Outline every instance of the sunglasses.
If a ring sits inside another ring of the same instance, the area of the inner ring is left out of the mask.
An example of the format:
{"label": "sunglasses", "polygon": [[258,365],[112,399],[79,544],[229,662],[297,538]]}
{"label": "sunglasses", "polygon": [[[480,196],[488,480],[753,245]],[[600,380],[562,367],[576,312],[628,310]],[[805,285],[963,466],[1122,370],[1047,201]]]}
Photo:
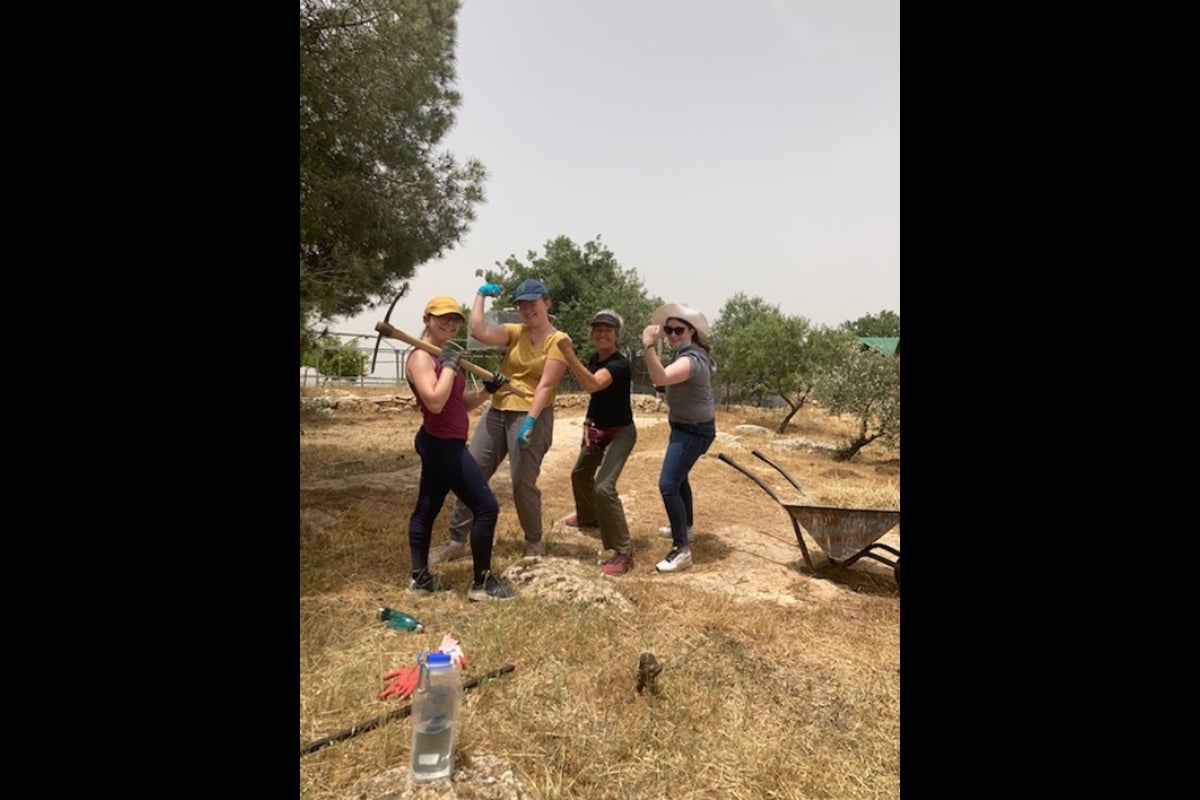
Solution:
{"label": "sunglasses", "polygon": [[683,335],[688,329],[682,326],[678,327],[668,326],[664,325],[663,329],[667,334],[676,335]]}

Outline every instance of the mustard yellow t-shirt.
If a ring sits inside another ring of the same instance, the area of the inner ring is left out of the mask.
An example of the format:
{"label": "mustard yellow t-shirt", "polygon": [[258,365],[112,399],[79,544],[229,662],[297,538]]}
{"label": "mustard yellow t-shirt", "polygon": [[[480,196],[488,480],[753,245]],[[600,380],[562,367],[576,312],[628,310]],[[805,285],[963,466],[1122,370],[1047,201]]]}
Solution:
{"label": "mustard yellow t-shirt", "polygon": [[[508,335],[508,349],[500,364],[500,371],[509,377],[511,384],[518,385],[527,391],[530,397],[524,398],[509,389],[508,383],[492,396],[492,406],[498,410],[511,411],[529,411],[532,404],[532,397],[539,383],[548,359],[567,363],[557,344],[565,335],[557,329],[536,345],[532,341],[528,327],[524,324],[503,323]],[[557,386],[550,399],[552,405],[557,393]]]}

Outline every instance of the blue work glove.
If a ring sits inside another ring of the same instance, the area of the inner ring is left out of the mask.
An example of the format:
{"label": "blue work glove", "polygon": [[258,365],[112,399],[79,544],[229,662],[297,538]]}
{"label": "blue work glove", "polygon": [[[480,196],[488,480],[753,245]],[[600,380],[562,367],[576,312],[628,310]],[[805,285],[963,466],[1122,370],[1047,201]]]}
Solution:
{"label": "blue work glove", "polygon": [[529,438],[536,420],[535,416],[527,415],[517,438],[518,445],[522,449],[529,447]]}
{"label": "blue work glove", "polygon": [[501,288],[499,285],[492,283],[485,283],[477,290],[480,295],[485,296],[498,297],[501,292]]}

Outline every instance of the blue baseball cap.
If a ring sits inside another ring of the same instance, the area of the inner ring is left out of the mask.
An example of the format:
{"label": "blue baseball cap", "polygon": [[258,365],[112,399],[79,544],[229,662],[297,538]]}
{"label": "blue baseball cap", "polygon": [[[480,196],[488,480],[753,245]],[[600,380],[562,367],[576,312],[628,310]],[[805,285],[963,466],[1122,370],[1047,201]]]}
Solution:
{"label": "blue baseball cap", "polygon": [[520,301],[528,301],[538,299],[549,294],[545,285],[541,280],[531,278],[525,280],[517,287],[515,300]]}

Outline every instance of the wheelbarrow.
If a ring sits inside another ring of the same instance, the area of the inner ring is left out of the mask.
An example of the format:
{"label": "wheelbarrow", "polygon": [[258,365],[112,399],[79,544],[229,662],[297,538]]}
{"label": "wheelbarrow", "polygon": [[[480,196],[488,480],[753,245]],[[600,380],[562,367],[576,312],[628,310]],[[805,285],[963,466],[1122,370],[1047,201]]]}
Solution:
{"label": "wheelbarrow", "polygon": [[[900,553],[898,549],[877,541],[900,522],[900,510],[848,508],[786,502],[761,479],[723,453],[718,455],[718,459],[734,468],[752,480],[788,513],[805,562],[810,570],[816,571],[802,533],[806,531],[832,564],[843,567],[848,567],[863,558],[873,559],[892,567],[896,583],[900,585]],[[803,495],[803,490],[799,483],[781,467],[757,449],[752,454],[776,470]]]}

